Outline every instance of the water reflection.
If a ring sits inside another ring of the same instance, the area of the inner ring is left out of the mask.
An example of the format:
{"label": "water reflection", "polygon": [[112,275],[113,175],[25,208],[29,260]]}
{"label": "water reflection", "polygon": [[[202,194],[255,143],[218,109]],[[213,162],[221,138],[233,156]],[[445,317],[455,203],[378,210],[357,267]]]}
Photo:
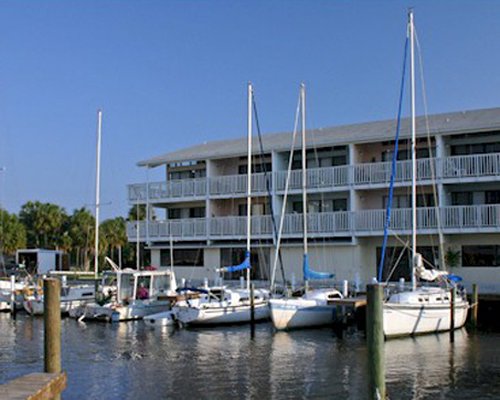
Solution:
{"label": "water reflection", "polygon": [[[112,324],[91,323],[81,324],[67,318],[62,321],[63,368],[68,374],[68,388],[63,395],[64,399],[164,399],[183,399],[189,397],[207,399],[229,398],[248,399],[330,398],[347,399],[367,399],[367,349],[363,334],[349,332],[340,340],[328,329],[287,332],[274,332],[270,324],[258,324],[252,337],[249,327],[228,327],[221,329],[179,330],[168,327],[153,329],[139,322]],[[387,390],[392,399],[425,399],[500,398],[500,334],[468,335],[464,330],[455,333],[455,343],[451,344],[447,334],[392,340],[385,342]],[[16,321],[11,320],[8,314],[0,314],[0,383],[26,373],[43,371],[43,320],[19,315]]]}
{"label": "water reflection", "polygon": [[418,399],[438,393],[444,394],[447,387],[454,387],[457,377],[464,367],[467,352],[468,340],[467,332],[463,329],[455,332],[455,342],[451,343],[448,333],[418,336],[413,338],[406,338],[389,340],[385,343],[386,365],[386,380],[388,387],[394,386],[394,392],[402,385],[411,387],[412,394],[411,399]]}

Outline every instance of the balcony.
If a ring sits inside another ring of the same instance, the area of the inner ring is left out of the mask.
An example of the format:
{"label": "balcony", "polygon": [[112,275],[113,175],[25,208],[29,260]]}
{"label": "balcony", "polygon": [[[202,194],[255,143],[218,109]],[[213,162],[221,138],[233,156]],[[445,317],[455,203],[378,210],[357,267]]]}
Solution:
{"label": "balcony", "polygon": [[[241,196],[247,195],[247,175],[231,175],[229,176],[218,176],[209,178],[209,188],[211,197],[218,198]],[[265,195],[269,192],[266,183],[266,174],[262,173],[252,174],[252,186],[251,190],[254,195],[260,194],[261,195]],[[271,173],[267,174],[267,179],[271,185]]]}
{"label": "balcony", "polygon": [[[208,184],[209,195],[213,198],[221,198],[242,197],[246,195],[247,187],[247,175],[231,175],[205,178],[149,183],[149,198],[146,192],[146,184],[136,184],[128,186],[129,201],[133,203],[150,201],[154,202],[185,201],[205,199]],[[456,156],[439,159],[417,159],[417,181],[421,184],[430,184],[435,174],[435,179],[447,183],[452,183],[500,180],[500,153],[493,153],[465,156]],[[352,186],[359,189],[374,188],[383,188],[389,186],[391,171],[391,162],[380,162],[311,169],[307,171],[307,186],[310,191],[321,191],[344,190]],[[410,185],[412,177],[411,160],[397,161],[395,181],[396,185]],[[252,175],[252,194],[265,197],[268,193],[265,174],[261,173]],[[293,170],[290,175],[289,190],[294,191],[301,191],[302,175],[301,170]],[[286,186],[287,171],[276,171],[274,174],[275,190],[282,193]],[[271,174],[267,178],[271,184]]]}
{"label": "balcony", "polygon": [[147,184],[136,184],[128,185],[129,201],[135,203],[139,202],[142,203],[148,201],[168,201],[191,200],[196,200],[205,199],[207,180],[206,178],[198,178],[194,179],[175,180],[164,182],[157,182],[149,183],[149,195],[147,192]]}
{"label": "balcony", "polygon": [[[139,238],[142,242],[148,238],[152,241],[168,241],[171,235],[174,240],[241,240],[246,238],[246,217],[229,216],[225,217],[174,220],[170,221],[149,222],[149,233],[144,222],[139,222]],[[474,206],[453,206],[437,208],[418,208],[417,213],[417,225],[419,233],[432,234],[438,234],[438,225],[445,234],[470,233],[500,233],[500,205],[476,205]],[[355,212],[348,211],[328,213],[316,213],[308,215],[308,233],[310,237],[336,237],[355,236],[359,237],[374,236],[379,236],[383,234],[385,219],[385,210],[363,210]],[[411,233],[412,216],[411,209],[394,209],[391,216],[390,230],[399,234]],[[252,216],[252,238],[273,239],[273,228],[271,216]],[[286,214],[282,231],[284,238],[301,238],[303,230],[301,214]],[[128,223],[127,230],[129,240],[135,241],[137,237],[136,223]]]}
{"label": "balcony", "polygon": [[[307,170],[306,181],[308,189],[330,189],[334,187],[346,187],[349,183],[349,172],[350,166],[345,165],[343,166],[320,168],[316,168]],[[300,190],[302,186],[302,170],[294,170],[290,172],[289,186],[289,190]],[[288,171],[278,171],[275,173],[276,181],[276,189],[279,191],[284,191],[286,186],[286,182]]]}

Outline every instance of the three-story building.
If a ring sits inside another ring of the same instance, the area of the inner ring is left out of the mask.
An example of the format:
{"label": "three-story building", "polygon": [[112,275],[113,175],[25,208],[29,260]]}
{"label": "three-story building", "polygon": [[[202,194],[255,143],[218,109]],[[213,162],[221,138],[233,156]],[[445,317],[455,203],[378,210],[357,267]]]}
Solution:
{"label": "three-story building", "polygon": [[[440,248],[446,257],[448,269],[461,276],[469,283],[479,283],[482,292],[500,292],[500,108],[494,108],[421,117],[417,119],[417,215],[418,249],[429,263],[440,265]],[[243,260],[246,238],[247,139],[238,139],[211,142],[158,156],[138,163],[141,167],[165,169],[165,181],[128,185],[129,204],[145,204],[151,210],[148,221],[128,223],[128,240],[146,242],[151,252],[152,264],[164,267],[170,264],[170,240],[174,245],[174,262],[178,276],[196,278],[213,277],[213,268],[236,264]],[[381,252],[395,135],[395,120],[307,130],[307,170],[309,253],[311,267],[317,270],[335,272],[337,279],[367,283],[376,275]],[[262,136],[262,152],[257,139],[253,148],[252,203],[252,273],[255,278],[268,280],[274,259],[277,228],[284,208],[283,232],[278,277],[282,266],[287,279],[302,279],[302,210],[300,137],[293,159],[286,204],[283,208],[292,133],[277,133]],[[409,141],[410,133],[409,120],[403,120],[397,162],[389,243],[383,275],[394,280],[410,275],[411,193],[412,169]]]}

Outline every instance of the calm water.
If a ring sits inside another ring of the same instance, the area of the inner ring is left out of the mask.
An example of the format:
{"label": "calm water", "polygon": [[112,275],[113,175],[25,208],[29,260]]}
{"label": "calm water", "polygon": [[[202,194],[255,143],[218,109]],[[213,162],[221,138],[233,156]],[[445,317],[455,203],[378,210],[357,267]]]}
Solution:
{"label": "calm water", "polygon": [[[249,327],[242,326],[200,330],[152,329],[139,322],[113,324],[93,323],[82,324],[66,318],[62,322],[63,369],[68,373],[68,386],[62,399],[225,399],[289,399],[312,398],[367,399],[366,345],[362,334],[353,331],[340,340],[328,329],[275,333],[269,323],[258,325],[252,339]],[[450,344],[448,334],[424,336],[413,339],[400,339],[386,342],[386,376],[388,393],[391,399],[500,399],[500,333],[469,334],[464,330],[456,333],[455,344]],[[0,314],[0,383],[30,372],[43,371],[43,319],[19,315],[14,322],[8,314]]]}

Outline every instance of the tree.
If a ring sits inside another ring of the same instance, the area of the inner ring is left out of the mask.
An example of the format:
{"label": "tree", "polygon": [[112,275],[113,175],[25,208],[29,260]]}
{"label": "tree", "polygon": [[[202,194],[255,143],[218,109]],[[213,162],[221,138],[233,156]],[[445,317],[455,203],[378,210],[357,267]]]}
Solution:
{"label": "tree", "polygon": [[103,222],[100,226],[100,237],[102,239],[99,251],[100,255],[109,255],[113,260],[113,254],[115,250],[118,250],[118,257],[120,257],[121,249],[128,244],[126,229],[126,223],[125,219],[121,217],[118,217],[113,219],[109,219]]}
{"label": "tree", "polygon": [[62,234],[64,222],[67,220],[67,214],[63,208],[54,204],[48,203],[42,203],[38,201],[33,202],[29,201],[21,207],[19,218],[26,228],[27,236],[27,244],[31,247],[53,249],[57,248]]}
{"label": "tree", "polygon": [[142,204],[138,204],[131,207],[128,213],[128,217],[127,218],[128,221],[137,221],[137,220],[141,221],[146,219],[146,205]]}
{"label": "tree", "polygon": [[76,265],[87,271],[90,269],[90,260],[89,256],[92,251],[94,245],[95,231],[95,218],[88,210],[83,207],[74,211],[70,219],[69,226],[68,235],[71,239],[73,251],[76,257]]}
{"label": "tree", "polygon": [[0,251],[8,255],[14,255],[17,249],[26,247],[26,229],[15,214],[9,214],[6,210],[0,209]]}

